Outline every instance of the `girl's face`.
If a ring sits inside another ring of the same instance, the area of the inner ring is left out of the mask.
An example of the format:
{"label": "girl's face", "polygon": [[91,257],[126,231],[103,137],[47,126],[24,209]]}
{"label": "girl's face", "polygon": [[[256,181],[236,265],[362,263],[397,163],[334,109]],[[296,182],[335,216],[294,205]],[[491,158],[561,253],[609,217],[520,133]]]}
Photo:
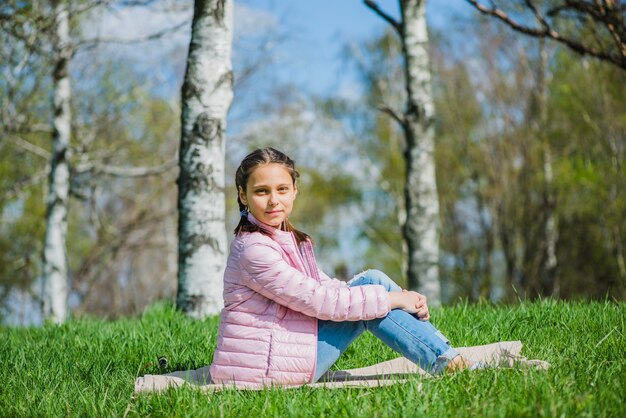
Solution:
{"label": "girl's face", "polygon": [[248,178],[245,191],[239,186],[239,197],[242,203],[247,206],[250,213],[258,220],[268,225],[279,228],[284,220],[291,214],[293,206],[293,202],[297,194],[297,190],[291,177],[288,170],[282,164],[270,163],[269,164],[261,165],[254,169]]}

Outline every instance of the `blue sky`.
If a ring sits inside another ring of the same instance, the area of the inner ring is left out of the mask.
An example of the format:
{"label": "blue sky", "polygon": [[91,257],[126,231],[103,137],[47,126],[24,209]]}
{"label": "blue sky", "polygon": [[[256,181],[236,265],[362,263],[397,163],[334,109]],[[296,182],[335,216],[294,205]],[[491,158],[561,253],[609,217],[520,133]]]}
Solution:
{"label": "blue sky", "polygon": [[[342,62],[341,53],[346,45],[372,39],[388,29],[389,25],[364,5],[361,0],[235,0],[235,36],[247,36],[251,39],[262,37],[270,33],[280,34],[283,38],[267,51],[272,59],[271,71],[278,81],[295,85],[305,93],[320,95],[335,94],[349,88],[354,81]],[[160,40],[138,44],[102,46],[107,49],[105,55],[111,57],[120,56],[135,62],[135,68],[144,73],[152,87],[166,96],[177,96],[182,78],[191,28],[185,25],[182,29]],[[87,38],[102,37],[137,39],[191,19],[193,0],[162,0],[149,7],[126,8],[95,15],[83,28]],[[474,13],[464,0],[428,0],[427,5],[427,15],[430,27],[436,30],[454,30],[454,15]],[[258,50],[258,44],[251,43],[248,50],[242,49],[240,43],[235,42],[233,51],[235,66],[241,65],[242,59],[254,59],[254,54],[263,55]],[[379,0],[378,4],[391,15],[397,17],[399,13],[397,0]],[[178,9],[172,10],[172,3]]]}
{"label": "blue sky", "polygon": [[[253,10],[262,11],[273,15],[288,39],[277,47],[285,77],[289,78],[291,82],[309,92],[324,95],[342,88],[338,83],[346,82],[344,78],[338,76],[344,70],[340,56],[341,50],[346,44],[370,39],[387,29],[389,25],[368,8],[359,0],[333,0],[294,1],[259,0],[243,0],[236,2]],[[464,0],[432,0],[427,3],[427,16],[431,27],[442,30],[454,15],[472,12]],[[395,17],[399,16],[398,0],[379,0],[378,4],[387,12]]]}

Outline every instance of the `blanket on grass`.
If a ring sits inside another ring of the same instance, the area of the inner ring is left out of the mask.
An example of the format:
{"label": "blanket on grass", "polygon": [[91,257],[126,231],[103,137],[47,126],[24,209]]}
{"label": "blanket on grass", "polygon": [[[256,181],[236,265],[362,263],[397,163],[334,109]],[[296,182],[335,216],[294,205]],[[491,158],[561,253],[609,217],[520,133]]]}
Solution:
{"label": "blanket on grass", "polygon": [[[327,372],[318,382],[303,386],[328,389],[355,387],[379,387],[402,383],[406,382],[408,377],[412,375],[433,376],[402,356],[395,359],[379,363],[371,366],[360,368]],[[547,362],[539,360],[530,360],[520,355],[523,344],[519,341],[506,341],[491,344],[457,348],[461,355],[473,363],[479,363],[485,367],[516,367],[546,369],[550,366]],[[211,380],[208,366],[193,370],[178,371],[162,375],[146,375],[135,379],[134,393],[157,392],[186,385],[196,387],[205,392],[212,392],[227,389],[237,389],[234,385],[215,384]],[[253,388],[250,390],[259,390],[263,388]],[[300,386],[287,386],[293,388]]]}

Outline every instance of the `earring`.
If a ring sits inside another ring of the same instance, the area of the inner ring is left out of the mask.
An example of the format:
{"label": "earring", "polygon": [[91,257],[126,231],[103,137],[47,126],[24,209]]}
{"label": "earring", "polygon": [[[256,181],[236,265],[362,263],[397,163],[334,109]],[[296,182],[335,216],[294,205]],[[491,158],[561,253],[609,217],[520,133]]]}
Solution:
{"label": "earring", "polygon": [[240,211],[240,215],[241,217],[245,217],[247,218],[249,211],[247,206],[246,205],[242,211]]}

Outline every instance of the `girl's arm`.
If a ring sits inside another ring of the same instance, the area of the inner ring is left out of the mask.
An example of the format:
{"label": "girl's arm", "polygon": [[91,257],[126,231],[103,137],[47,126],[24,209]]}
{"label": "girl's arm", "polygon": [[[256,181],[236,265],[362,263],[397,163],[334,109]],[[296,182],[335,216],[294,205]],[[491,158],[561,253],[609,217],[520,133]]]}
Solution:
{"label": "girl's arm", "polygon": [[[422,320],[426,320],[430,319],[429,312],[425,296],[416,292],[405,290],[401,292],[391,292],[388,294],[390,302],[391,309],[401,309],[413,314],[417,314],[418,318]],[[320,277],[322,285],[338,287],[349,287],[348,283],[328,276],[322,270],[318,269],[318,273]]]}
{"label": "girl's arm", "polygon": [[321,281],[323,285],[339,287],[348,287],[348,284],[345,282],[335,278],[331,278],[327,275],[320,269],[318,267],[318,273],[320,277]]}
{"label": "girl's arm", "polygon": [[319,319],[339,321],[354,320],[367,320],[386,316],[391,309],[390,299],[387,291],[383,286],[375,285],[351,287],[343,286],[325,285],[312,278],[307,276],[291,266],[283,259],[278,249],[273,247],[273,243],[260,243],[256,242],[246,246],[241,253],[240,264],[244,272],[243,276],[244,284],[253,290],[274,301],[291,309]]}
{"label": "girl's arm", "polygon": [[[401,309],[417,315],[421,320],[428,320],[430,317],[425,295],[416,292],[405,290],[401,292],[390,292],[388,296],[390,300],[391,309]],[[348,283],[337,279],[331,278],[322,271],[319,268],[318,271],[322,285],[338,287],[349,287]]]}

